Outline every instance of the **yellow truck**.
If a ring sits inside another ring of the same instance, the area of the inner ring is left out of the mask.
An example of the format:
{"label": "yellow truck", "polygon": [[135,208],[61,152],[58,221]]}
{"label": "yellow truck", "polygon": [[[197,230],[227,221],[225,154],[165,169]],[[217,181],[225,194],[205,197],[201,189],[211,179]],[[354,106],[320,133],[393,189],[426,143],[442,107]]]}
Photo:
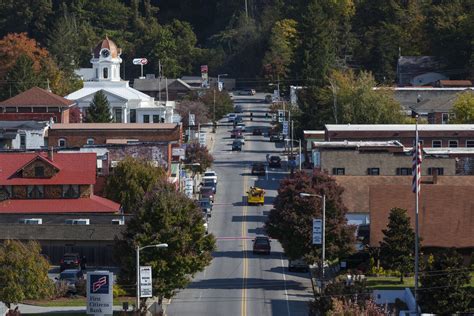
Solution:
{"label": "yellow truck", "polygon": [[248,205],[264,205],[264,200],[265,192],[263,189],[256,187],[250,187],[250,189],[251,190],[247,191],[247,201]]}

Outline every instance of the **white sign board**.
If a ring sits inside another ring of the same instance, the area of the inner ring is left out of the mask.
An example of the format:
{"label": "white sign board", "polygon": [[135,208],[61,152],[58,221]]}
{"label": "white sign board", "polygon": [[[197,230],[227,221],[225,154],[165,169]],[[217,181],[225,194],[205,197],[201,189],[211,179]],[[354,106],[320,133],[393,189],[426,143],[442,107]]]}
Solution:
{"label": "white sign board", "polygon": [[148,62],[149,61],[145,58],[134,58],[136,59],[132,59],[134,60],[132,61],[134,65],[146,65]]}
{"label": "white sign board", "polygon": [[184,160],[185,154],[185,149],[180,147],[174,147],[176,148],[172,148],[172,156],[179,156],[181,158],[182,156]]}
{"label": "white sign board", "polygon": [[200,133],[199,136],[199,141],[200,145],[205,146],[206,144],[206,133]]}
{"label": "white sign board", "polygon": [[313,245],[321,245],[322,243],[322,220],[320,219],[313,219]]}
{"label": "white sign board", "polygon": [[218,83],[218,90],[221,92],[223,89],[223,83],[224,82],[220,81]]}
{"label": "white sign board", "polygon": [[287,135],[288,135],[288,131],[289,127],[288,121],[284,121],[283,123],[283,127],[282,134]]}
{"label": "white sign board", "polygon": [[113,315],[113,273],[108,271],[92,271],[87,273],[87,314],[92,315]]}
{"label": "white sign board", "polygon": [[152,297],[152,270],[151,266],[140,266],[140,296],[141,298]]}
{"label": "white sign board", "polygon": [[189,114],[189,126],[194,126],[195,124],[195,115],[193,114]]}
{"label": "white sign board", "polygon": [[284,121],[285,117],[285,112],[281,110],[278,110],[278,120],[280,123]]}

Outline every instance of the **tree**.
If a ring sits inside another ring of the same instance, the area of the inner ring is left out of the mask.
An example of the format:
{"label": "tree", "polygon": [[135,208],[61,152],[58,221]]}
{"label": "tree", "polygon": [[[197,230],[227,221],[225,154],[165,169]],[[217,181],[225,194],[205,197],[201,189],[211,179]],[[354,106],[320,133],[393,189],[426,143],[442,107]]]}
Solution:
{"label": "tree", "polygon": [[141,253],[140,261],[141,265],[151,266],[153,274],[153,293],[158,296],[160,304],[163,298],[170,298],[175,294],[177,289],[183,288],[189,283],[192,276],[199,271],[203,270],[212,260],[211,252],[215,249],[215,238],[211,235],[206,235],[203,223],[202,212],[194,202],[183,194],[176,191],[175,187],[165,181],[163,181],[146,194],[142,203],[137,205],[138,211],[134,217],[128,222],[122,241],[117,241],[117,249],[122,270],[119,282],[123,284],[132,284],[136,281],[135,254],[136,247],[161,243],[168,243],[168,249],[148,249]]}
{"label": "tree", "polygon": [[184,129],[187,129],[189,126],[189,113],[194,114],[195,118],[195,125],[201,124],[209,122],[209,116],[208,107],[204,105],[204,103],[200,101],[182,100],[176,107],[176,111],[181,117]]}
{"label": "tree", "polygon": [[28,56],[23,54],[24,55],[20,55],[13,67],[9,71],[6,77],[9,83],[4,89],[2,94],[3,98],[7,98],[12,97],[18,94],[38,85],[39,83],[38,77],[34,69],[34,64],[32,60]]}
{"label": "tree", "polygon": [[474,93],[470,92],[465,92],[460,94],[459,94],[454,103],[451,113],[454,118],[449,120],[450,123],[461,124],[474,124]]}
{"label": "tree", "polygon": [[53,284],[48,276],[49,263],[45,257],[41,255],[41,247],[37,242],[31,241],[24,243],[18,241],[8,240],[0,245],[0,300],[9,306],[13,303],[17,303],[27,299],[38,299],[51,296],[53,289]]}
{"label": "tree", "polygon": [[109,103],[105,94],[102,90],[98,90],[100,91],[96,92],[90,105],[87,109],[87,114],[85,118],[85,122],[90,123],[108,123],[112,122],[111,112],[110,108]]}
{"label": "tree", "polygon": [[350,300],[338,298],[332,298],[332,308],[328,311],[327,316],[350,316],[363,315],[378,316],[382,316],[386,315],[382,309],[378,307],[374,300],[370,298],[365,301],[363,307],[356,302]]}
{"label": "tree", "polygon": [[234,110],[233,102],[229,95],[227,91],[217,91],[219,90],[214,91],[210,89],[206,91],[206,93],[199,98],[206,106],[211,117],[214,117],[214,98],[215,100],[215,114],[216,120],[217,120],[223,117]]}
{"label": "tree", "polygon": [[145,195],[162,180],[166,179],[166,173],[162,168],[153,166],[152,162],[129,157],[119,162],[112,175],[108,177],[105,189],[105,196],[110,199],[119,203],[125,213],[136,213],[138,208],[142,202]]}
{"label": "tree", "polygon": [[212,155],[209,152],[206,146],[204,146],[196,142],[194,142],[189,144],[186,148],[185,156],[186,156],[184,162],[187,164],[200,164],[195,168],[192,169],[199,172],[203,172],[207,169],[211,167],[214,159]]}
{"label": "tree", "polygon": [[320,247],[312,245],[312,224],[313,218],[322,218],[322,202],[320,198],[314,197],[301,197],[299,193],[326,194],[326,259],[331,260],[336,259],[353,251],[354,243],[354,227],[348,225],[345,215],[347,210],[342,201],[342,188],[336,184],[335,179],[322,172],[315,171],[311,176],[303,172],[296,172],[294,176],[282,180],[272,209],[269,214],[265,227],[270,237],[278,239],[282,245],[286,255],[291,259],[304,258],[309,263],[314,263],[322,256]]}
{"label": "tree", "polygon": [[443,249],[434,255],[434,259],[432,263],[428,263],[426,269],[421,274],[420,281],[421,285],[419,292],[420,305],[425,312],[440,314],[454,314],[467,312],[472,301],[472,295],[469,290],[470,275],[468,270],[463,264],[463,257],[454,249]]}
{"label": "tree", "polygon": [[380,242],[380,253],[382,264],[385,268],[396,270],[400,273],[400,283],[403,283],[403,277],[407,274],[413,271],[414,262],[415,234],[410,225],[410,219],[407,215],[407,211],[400,208],[393,208],[390,212],[387,229],[382,230],[384,236],[383,241]]}

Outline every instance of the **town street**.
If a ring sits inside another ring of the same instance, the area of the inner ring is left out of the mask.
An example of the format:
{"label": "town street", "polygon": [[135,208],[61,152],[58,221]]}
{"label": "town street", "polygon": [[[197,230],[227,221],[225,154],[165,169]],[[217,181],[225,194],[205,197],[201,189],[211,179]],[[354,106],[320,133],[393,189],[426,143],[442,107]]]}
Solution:
{"label": "town street", "polygon": [[[213,214],[209,223],[209,230],[217,237],[217,249],[214,253],[212,264],[196,276],[191,284],[175,296],[167,308],[167,316],[188,315],[243,315],[307,315],[307,303],[311,298],[311,282],[307,273],[288,273],[287,262],[281,247],[277,241],[273,239],[271,255],[253,255],[252,250],[252,237],[265,234],[263,226],[277,192],[279,182],[286,174],[284,163],[282,169],[269,169],[266,177],[251,176],[251,163],[258,161],[264,162],[267,154],[280,154],[283,148],[277,148],[275,143],[270,143],[267,136],[252,136],[252,127],[262,127],[265,133],[270,126],[270,119],[265,119],[265,113],[268,109],[268,105],[262,102],[264,97],[234,97],[234,101],[242,105],[244,110],[244,122],[247,128],[246,141],[242,152],[231,151],[231,143],[230,132],[233,126],[218,126],[213,151],[215,160],[213,169],[217,171],[219,180]],[[249,187],[256,185],[266,190],[265,206],[247,206],[245,193]],[[249,111],[253,112],[253,122],[250,121]],[[226,118],[220,123],[227,124]]]}

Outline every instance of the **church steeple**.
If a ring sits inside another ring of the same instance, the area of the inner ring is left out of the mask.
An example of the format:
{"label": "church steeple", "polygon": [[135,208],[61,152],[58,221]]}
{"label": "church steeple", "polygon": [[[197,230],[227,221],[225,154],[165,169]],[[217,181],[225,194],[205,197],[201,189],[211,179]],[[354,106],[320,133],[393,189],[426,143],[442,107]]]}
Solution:
{"label": "church steeple", "polygon": [[121,53],[121,49],[117,48],[116,44],[112,41],[106,35],[104,40],[103,40],[93,49],[91,62],[95,73],[94,77],[96,81],[120,81],[120,63],[123,61],[120,57]]}

